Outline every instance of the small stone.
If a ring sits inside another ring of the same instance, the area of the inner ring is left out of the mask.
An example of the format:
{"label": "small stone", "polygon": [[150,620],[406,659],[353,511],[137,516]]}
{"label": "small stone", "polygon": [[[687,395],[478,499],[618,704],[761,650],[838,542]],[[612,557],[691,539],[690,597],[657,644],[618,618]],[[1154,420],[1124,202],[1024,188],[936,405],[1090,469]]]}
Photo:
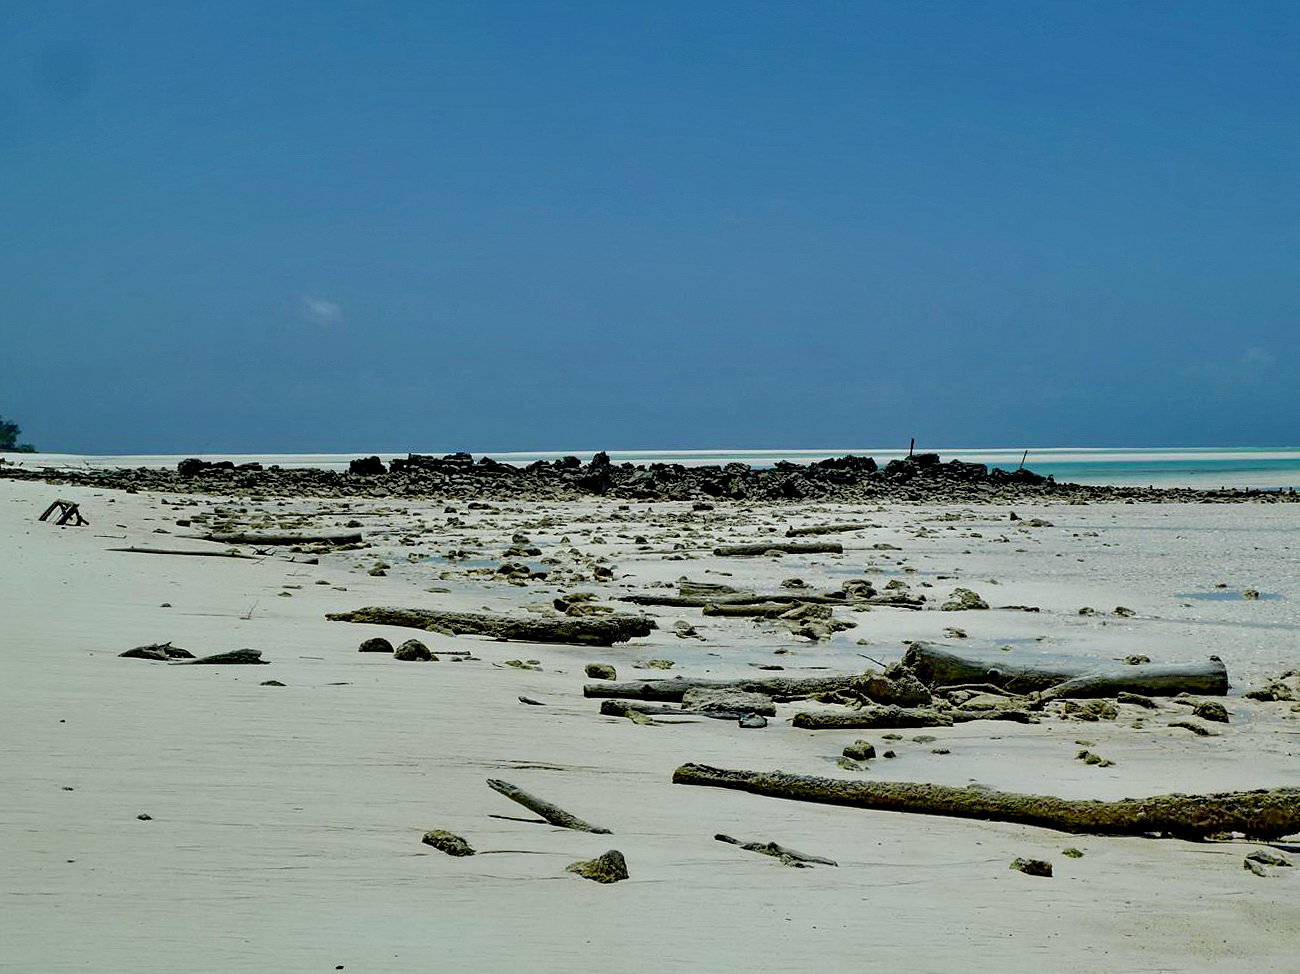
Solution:
{"label": "small stone", "polygon": [[675,661],[664,659],[651,659],[646,661],[642,664],[643,668],[666,670],[673,668]]}
{"label": "small stone", "polygon": [[1143,665],[1151,662],[1151,657],[1141,654],[1133,654],[1125,657],[1121,661],[1128,665]]}
{"label": "small stone", "polygon": [[271,679],[273,680],[262,681],[260,685],[264,686],[283,687],[286,685],[278,680]]}
{"label": "small stone", "polygon": [[892,759],[897,757],[896,751],[891,750],[885,750],[881,756],[886,759]]}
{"label": "small stone", "polygon": [[425,644],[415,639],[409,639],[401,644],[394,652],[394,659],[404,661],[432,661],[437,660]]}
{"label": "small stone", "polygon": [[383,637],[376,637],[364,640],[359,646],[359,652],[390,653],[394,653],[394,648],[391,642]]}
{"label": "small stone", "polygon": [[147,813],[140,813],[136,816],[139,821],[148,821],[152,820],[152,816]]}
{"label": "small stone", "polygon": [[1113,608],[1113,614],[1118,617],[1125,618],[1130,618],[1136,615],[1135,611],[1125,606],[1120,605]]}
{"label": "small stone", "polygon": [[566,867],[566,871],[573,873],[596,882],[608,884],[628,879],[629,875],[623,854],[616,850],[610,850],[595,859],[575,862]]}
{"label": "small stone", "polygon": [[870,760],[876,757],[876,750],[874,746],[871,742],[863,740],[858,740],[844,748],[842,752],[844,756],[856,761]]}
{"label": "small stone", "polygon": [[590,679],[607,680],[612,681],[617,679],[616,669],[613,665],[605,663],[590,663],[585,666],[585,676]]}
{"label": "small stone", "polygon": [[425,833],[422,839],[423,843],[431,846],[449,855],[458,857],[475,855],[475,851],[462,836],[443,830],[432,830]]}
{"label": "small stone", "polygon": [[526,661],[518,659],[512,659],[504,661],[504,665],[517,669],[528,670],[540,670],[540,661],[536,660],[530,660]]}
{"label": "small stone", "polygon": [[1011,863],[1009,868],[1034,876],[1051,877],[1053,873],[1053,868],[1051,863],[1045,860],[1026,858],[1017,858]]}
{"label": "small stone", "polygon": [[1077,848],[1073,847],[1069,847],[1061,851],[1063,855],[1070,858],[1080,858],[1084,856],[1083,852]]}
{"label": "small stone", "polygon": [[763,728],[767,726],[768,722],[767,718],[759,714],[749,713],[739,719],[738,724],[741,728]]}
{"label": "small stone", "polygon": [[836,758],[836,765],[843,770],[854,771],[861,770],[861,766],[855,761],[845,756],[841,756]]}
{"label": "small stone", "polygon": [[1260,863],[1249,858],[1243,860],[1243,868],[1250,871],[1258,876],[1267,877],[1269,874],[1266,868]]}
{"label": "small stone", "polygon": [[1258,600],[1260,597],[1260,593],[1257,589],[1249,588],[1244,590],[1242,594],[1243,599],[1248,600]]}

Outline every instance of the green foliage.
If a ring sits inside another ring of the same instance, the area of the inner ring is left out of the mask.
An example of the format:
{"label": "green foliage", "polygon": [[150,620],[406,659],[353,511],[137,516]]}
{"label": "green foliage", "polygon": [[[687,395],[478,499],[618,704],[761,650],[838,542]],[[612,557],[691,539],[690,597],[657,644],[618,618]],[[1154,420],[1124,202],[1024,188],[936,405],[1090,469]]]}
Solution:
{"label": "green foliage", "polygon": [[37,452],[36,448],[30,444],[17,442],[22,430],[17,424],[0,416],[0,452],[19,452],[32,453]]}

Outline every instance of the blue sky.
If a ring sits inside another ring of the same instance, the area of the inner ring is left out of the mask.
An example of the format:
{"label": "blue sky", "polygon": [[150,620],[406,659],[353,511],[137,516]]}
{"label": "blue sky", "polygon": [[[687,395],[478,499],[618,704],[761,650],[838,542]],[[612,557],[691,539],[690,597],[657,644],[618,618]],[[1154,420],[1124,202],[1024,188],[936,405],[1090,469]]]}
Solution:
{"label": "blue sky", "polygon": [[19,3],[0,10],[0,411],[43,449],[92,452],[618,449],[924,445],[1297,445],[1300,170],[1299,8],[1292,3],[917,0],[569,3],[548,1]]}

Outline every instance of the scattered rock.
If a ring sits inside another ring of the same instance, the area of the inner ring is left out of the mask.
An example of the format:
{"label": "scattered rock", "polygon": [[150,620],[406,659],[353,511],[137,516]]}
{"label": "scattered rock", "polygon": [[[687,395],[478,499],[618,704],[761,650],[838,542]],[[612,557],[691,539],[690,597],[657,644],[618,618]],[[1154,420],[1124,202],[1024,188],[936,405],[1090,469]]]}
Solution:
{"label": "scattered rock", "polygon": [[1168,726],[1172,728],[1182,728],[1190,731],[1199,736],[1217,736],[1217,733],[1201,725],[1195,723],[1189,720],[1171,721]]}
{"label": "scattered rock", "polygon": [[1209,721],[1225,723],[1229,723],[1229,715],[1223,704],[1216,701],[1202,701],[1193,708],[1193,715]]}
{"label": "scattered rock", "polygon": [[566,867],[567,871],[599,883],[609,884],[628,879],[629,875],[623,854],[616,850],[610,850],[595,859],[575,862]]}
{"label": "scattered rock", "polygon": [[613,681],[617,679],[616,669],[613,665],[605,663],[590,663],[585,666],[585,676],[592,679]]}
{"label": "scattered rock", "polygon": [[423,843],[431,846],[448,855],[461,857],[474,855],[475,851],[462,836],[443,830],[432,830],[425,833],[422,839]]}
{"label": "scattered rock", "polygon": [[989,610],[989,604],[971,589],[958,587],[953,590],[949,600],[940,606],[941,611]]}
{"label": "scattered rock", "polygon": [[408,639],[399,646],[394,652],[394,659],[404,661],[437,661],[435,657],[424,643],[415,639]]}
{"label": "scattered rock", "polygon": [[750,713],[740,718],[737,724],[742,728],[765,728],[768,724],[768,720],[762,715]]}
{"label": "scattered rock", "polygon": [[151,644],[134,648],[119,654],[120,658],[138,658],[159,661],[167,661],[173,659],[193,659],[195,655],[187,650],[172,646],[169,642],[160,644]]}
{"label": "scattered rock", "polygon": [[864,740],[858,740],[844,748],[842,752],[844,756],[856,761],[870,760],[876,757],[876,749],[872,743]]}
{"label": "scattered rock", "polygon": [[1017,858],[1010,864],[1010,868],[1034,876],[1049,877],[1053,876],[1053,868],[1051,863],[1045,860],[1026,858]]}
{"label": "scattered rock", "polygon": [[1268,848],[1262,848],[1253,851],[1246,856],[1246,860],[1277,867],[1292,867],[1293,863],[1287,855],[1279,850]]}
{"label": "scattered rock", "polygon": [[393,653],[394,648],[391,642],[383,637],[374,637],[363,641],[359,646],[359,652]]}
{"label": "scattered rock", "polygon": [[273,680],[262,681],[259,685],[264,686],[283,687],[286,685],[280,681],[272,679]]}
{"label": "scattered rock", "polygon": [[1122,691],[1117,694],[1116,699],[1118,703],[1130,704],[1139,706],[1148,709],[1157,709],[1158,705],[1152,698],[1136,693]]}
{"label": "scattered rock", "polygon": [[1069,847],[1061,851],[1063,855],[1069,858],[1080,858],[1084,856],[1083,852],[1077,848],[1073,847]]}
{"label": "scattered rock", "polygon": [[1120,605],[1113,608],[1113,614],[1118,617],[1125,618],[1130,618],[1136,615],[1136,611],[1124,606]]}

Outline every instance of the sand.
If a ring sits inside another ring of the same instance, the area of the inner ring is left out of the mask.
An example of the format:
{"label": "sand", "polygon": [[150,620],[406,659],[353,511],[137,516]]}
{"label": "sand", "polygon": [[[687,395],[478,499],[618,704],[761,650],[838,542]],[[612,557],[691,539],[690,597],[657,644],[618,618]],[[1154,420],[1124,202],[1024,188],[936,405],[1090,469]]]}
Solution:
{"label": "sand", "polygon": [[[0,481],[3,676],[0,680],[0,969],[29,972],[567,971],[613,967],[699,972],[771,969],[1040,972],[1296,971],[1298,869],[1259,878],[1241,867],[1254,843],[1076,837],[1028,827],[816,806],[669,783],[682,762],[1104,798],[1295,784],[1300,717],[1287,704],[1242,700],[1241,691],[1300,664],[1296,513],[1287,506],[1094,505],[1011,508],[721,505],[700,513],[681,503],[496,504],[493,511],[368,501],[255,501],[121,493]],[[792,730],[789,705],[763,730],[703,719],[644,726],[602,715],[581,693],[585,662],[613,662],[621,679],[664,675],[635,665],[659,657],[690,677],[754,675],[757,665],[784,665],[786,675],[845,671],[900,658],[905,639],[1112,657],[1141,652],[1160,662],[1222,656],[1233,681],[1232,722],[1205,739],[1166,725],[1187,710],[1170,702],[1136,729],[1134,707],[1112,722],[969,723],[882,742],[880,732]],[[325,621],[325,614],[374,604],[518,612],[575,589],[611,597],[682,577],[772,590],[790,576],[832,589],[849,577],[901,578],[936,605],[961,584],[996,605],[1032,604],[1041,612],[835,611],[858,626],[816,646],[748,620],[702,618],[696,609],[652,609],[661,627],[650,637],[605,650],[421,635],[433,651],[470,650],[477,660],[418,664],[356,651],[362,639],[381,634],[397,643],[419,632]],[[175,521],[217,509],[309,514],[321,530],[360,520],[372,548],[319,555],[319,563],[114,553],[113,546],[215,549]],[[740,559],[710,556],[715,540],[751,540],[791,524],[864,520],[880,526],[843,536],[846,554]],[[577,547],[565,571],[588,571],[604,556],[612,580],[512,585],[469,569],[540,558]],[[164,640],[201,654],[256,647],[270,666],[188,667],[117,658],[126,648]],[[502,777],[614,833],[591,835],[542,825],[483,783]],[[784,844],[840,863],[799,870],[713,840],[715,832]],[[564,871],[613,847],[624,852],[632,878],[606,887]],[[863,737],[898,751],[857,773],[835,766],[842,746]],[[91,526],[59,529],[36,518],[56,495],[80,502]],[[482,854],[452,859],[419,842],[435,827],[461,834]],[[1050,880],[1008,869],[1019,856],[1053,861]],[[544,555],[501,558],[520,530]],[[1082,742],[1116,764],[1102,769],[1075,759]],[[415,561],[454,549],[479,551],[469,562]],[[703,640],[675,636],[676,620],[694,625]],[[509,659],[538,660],[538,671],[504,665]]]}

